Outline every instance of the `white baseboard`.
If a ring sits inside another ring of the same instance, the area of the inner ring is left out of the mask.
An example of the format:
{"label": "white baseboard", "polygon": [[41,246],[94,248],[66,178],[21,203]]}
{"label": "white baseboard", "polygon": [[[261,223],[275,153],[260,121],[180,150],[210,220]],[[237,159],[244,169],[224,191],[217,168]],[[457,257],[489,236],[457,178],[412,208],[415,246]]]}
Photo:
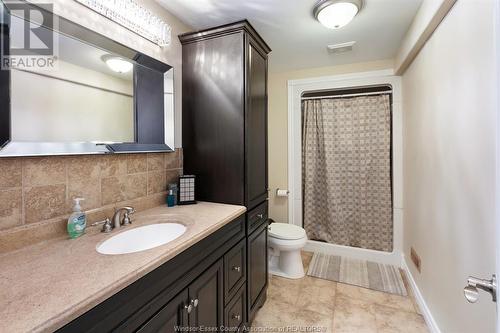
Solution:
{"label": "white baseboard", "polygon": [[413,292],[413,294],[419,306],[425,321],[431,333],[441,333],[441,332],[438,326],[419,289],[409,269],[406,259],[404,255],[402,255],[401,263]]}

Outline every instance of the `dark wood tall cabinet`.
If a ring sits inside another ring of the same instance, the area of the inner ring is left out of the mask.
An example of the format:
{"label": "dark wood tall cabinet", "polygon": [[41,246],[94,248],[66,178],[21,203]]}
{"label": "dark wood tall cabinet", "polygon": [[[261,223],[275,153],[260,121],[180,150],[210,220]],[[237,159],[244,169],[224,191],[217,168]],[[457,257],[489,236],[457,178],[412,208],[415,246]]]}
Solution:
{"label": "dark wood tall cabinet", "polygon": [[247,279],[246,296],[247,319],[251,322],[257,309],[262,305],[266,298],[268,265],[267,260],[267,203],[268,193],[267,146],[267,80],[269,47],[247,20],[192,33],[184,34],[179,37],[183,47],[183,135],[184,173],[197,175],[197,200],[243,205],[247,207],[247,234],[248,238],[246,268]]}

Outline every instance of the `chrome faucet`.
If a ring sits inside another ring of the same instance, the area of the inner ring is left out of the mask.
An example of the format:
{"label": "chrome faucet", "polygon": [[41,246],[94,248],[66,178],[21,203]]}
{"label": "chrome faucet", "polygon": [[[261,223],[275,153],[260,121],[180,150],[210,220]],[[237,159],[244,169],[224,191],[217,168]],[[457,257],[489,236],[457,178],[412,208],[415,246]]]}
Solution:
{"label": "chrome faucet", "polygon": [[[112,218],[112,226],[114,229],[118,228],[122,225],[127,225],[131,224],[130,215],[135,213],[135,209],[132,207],[123,207],[116,209],[114,214]],[[123,220],[120,220],[121,214],[122,212],[126,212],[124,214]]]}

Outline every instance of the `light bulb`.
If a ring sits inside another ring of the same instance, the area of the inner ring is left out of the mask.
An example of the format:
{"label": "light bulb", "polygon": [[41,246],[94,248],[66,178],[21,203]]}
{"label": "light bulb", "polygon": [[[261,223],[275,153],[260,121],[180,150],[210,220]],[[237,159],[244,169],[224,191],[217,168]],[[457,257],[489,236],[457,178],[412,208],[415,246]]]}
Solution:
{"label": "light bulb", "polygon": [[130,62],[122,58],[118,57],[111,57],[107,59],[106,58],[105,62],[110,69],[115,72],[120,73],[127,73],[133,69],[133,64]]}

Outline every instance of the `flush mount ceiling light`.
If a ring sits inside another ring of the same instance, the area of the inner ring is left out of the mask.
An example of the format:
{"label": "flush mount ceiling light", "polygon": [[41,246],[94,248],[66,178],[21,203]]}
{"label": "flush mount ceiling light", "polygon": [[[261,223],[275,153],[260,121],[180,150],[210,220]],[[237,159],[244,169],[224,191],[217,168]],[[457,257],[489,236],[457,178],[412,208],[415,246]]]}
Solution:
{"label": "flush mount ceiling light", "polygon": [[326,0],[318,2],[316,5],[313,12],[315,17],[321,24],[330,29],[339,29],[351,22],[361,9],[363,4],[362,0]]}
{"label": "flush mount ceiling light", "polygon": [[133,68],[133,64],[127,60],[124,59],[120,57],[114,56],[106,56],[108,57],[103,57],[103,60],[110,69],[115,72],[120,73],[126,73],[130,72]]}

